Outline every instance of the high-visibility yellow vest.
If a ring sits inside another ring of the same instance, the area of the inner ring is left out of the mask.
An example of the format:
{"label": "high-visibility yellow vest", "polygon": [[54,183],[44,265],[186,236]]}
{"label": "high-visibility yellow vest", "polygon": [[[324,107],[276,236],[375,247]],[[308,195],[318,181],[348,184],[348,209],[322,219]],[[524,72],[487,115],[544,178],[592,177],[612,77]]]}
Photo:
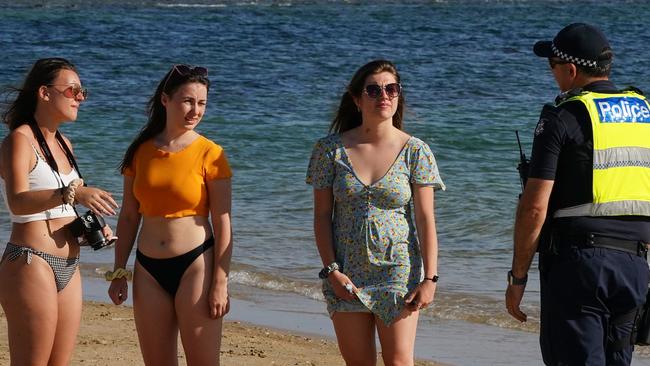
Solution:
{"label": "high-visibility yellow vest", "polygon": [[650,216],[650,105],[644,96],[632,91],[627,91],[616,94],[609,94],[590,92],[585,92],[562,101],[557,105],[576,100],[582,102],[586,107],[590,116],[593,136],[593,202],[557,210],[553,217],[590,216],[618,216],[629,215]]}

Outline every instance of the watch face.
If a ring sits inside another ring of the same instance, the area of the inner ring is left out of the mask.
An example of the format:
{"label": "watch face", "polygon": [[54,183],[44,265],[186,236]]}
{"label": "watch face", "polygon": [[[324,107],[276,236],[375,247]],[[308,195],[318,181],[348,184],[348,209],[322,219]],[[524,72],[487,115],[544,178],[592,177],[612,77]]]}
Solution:
{"label": "watch face", "polygon": [[338,264],[339,263],[333,262],[331,264],[323,268],[319,273],[319,278],[324,279],[325,279],[333,272],[340,269],[338,268],[340,268]]}

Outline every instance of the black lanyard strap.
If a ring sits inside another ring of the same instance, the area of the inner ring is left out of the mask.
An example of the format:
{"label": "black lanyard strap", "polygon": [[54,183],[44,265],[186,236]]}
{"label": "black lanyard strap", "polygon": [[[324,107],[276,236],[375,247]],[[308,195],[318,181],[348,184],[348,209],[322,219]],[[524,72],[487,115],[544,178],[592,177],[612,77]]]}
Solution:
{"label": "black lanyard strap", "polygon": [[[61,180],[58,165],[41,131],[35,123],[30,123],[29,125],[44,155],[48,164],[56,173]],[[80,178],[82,178],[79,168],[73,155],[63,138],[60,132],[57,129],[55,136],[58,142],[62,148],[70,164],[76,171]],[[63,184],[62,179],[61,182]]]}

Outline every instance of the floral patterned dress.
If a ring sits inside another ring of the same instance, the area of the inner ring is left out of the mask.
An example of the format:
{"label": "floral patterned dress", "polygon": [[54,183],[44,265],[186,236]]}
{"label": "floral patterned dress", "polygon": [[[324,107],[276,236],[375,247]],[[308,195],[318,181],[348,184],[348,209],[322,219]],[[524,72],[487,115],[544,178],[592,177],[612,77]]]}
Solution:
{"label": "floral patterned dress", "polygon": [[340,271],[348,276],[358,289],[357,300],[348,301],[337,298],[329,281],[323,280],[323,291],[330,316],[335,312],[372,312],[388,325],[396,319],[405,305],[404,297],[419,284],[423,277],[423,263],[412,212],[412,197],[411,184],[428,185],[444,190],[445,186],[440,177],[434,156],[427,144],[415,137],[410,137],[385,175],[377,181],[369,185],[364,184],[356,175],[339,134],[334,134],[321,139],[315,144],[309,164],[306,181],[316,189],[332,188],[334,197],[333,220],[333,237],[336,260],[341,267]]}

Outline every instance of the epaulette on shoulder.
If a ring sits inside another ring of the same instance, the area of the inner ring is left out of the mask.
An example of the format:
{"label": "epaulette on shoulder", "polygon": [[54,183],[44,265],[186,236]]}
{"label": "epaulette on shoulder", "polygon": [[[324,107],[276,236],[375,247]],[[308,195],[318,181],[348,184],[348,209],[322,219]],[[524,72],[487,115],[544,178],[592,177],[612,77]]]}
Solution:
{"label": "epaulette on shoulder", "polygon": [[640,89],[633,86],[629,86],[623,89],[622,90],[622,91],[627,92],[633,92],[640,95],[644,95],[644,92]]}
{"label": "epaulette on shoulder", "polygon": [[555,104],[558,105],[573,97],[577,96],[581,94],[582,94],[583,90],[582,88],[575,88],[568,91],[562,93],[558,95],[555,99]]}

